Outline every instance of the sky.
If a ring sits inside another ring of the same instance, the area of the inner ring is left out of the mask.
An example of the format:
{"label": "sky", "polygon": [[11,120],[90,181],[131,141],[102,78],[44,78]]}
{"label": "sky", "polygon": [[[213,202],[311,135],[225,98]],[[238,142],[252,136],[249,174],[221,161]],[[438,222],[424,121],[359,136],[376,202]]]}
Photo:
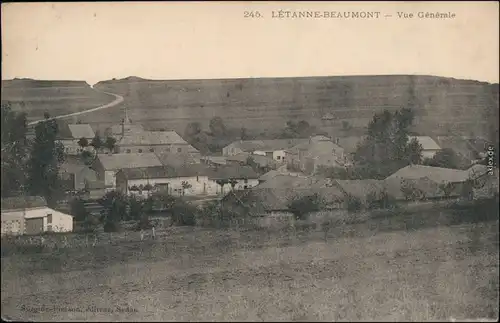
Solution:
{"label": "sky", "polygon": [[[52,80],[84,80],[91,84],[107,79],[134,76],[152,79],[267,77],[390,74],[413,74],[434,75],[491,82],[499,82],[499,10],[497,2],[419,2],[351,2],[347,3],[333,2],[259,2],[238,2],[104,3],[20,3],[2,4],[2,79],[25,78]],[[298,10],[323,11],[380,11],[381,19],[273,18],[279,10],[291,11]],[[454,19],[398,18],[398,13],[434,12],[455,13]],[[259,11],[261,18],[244,18],[244,11]]]}

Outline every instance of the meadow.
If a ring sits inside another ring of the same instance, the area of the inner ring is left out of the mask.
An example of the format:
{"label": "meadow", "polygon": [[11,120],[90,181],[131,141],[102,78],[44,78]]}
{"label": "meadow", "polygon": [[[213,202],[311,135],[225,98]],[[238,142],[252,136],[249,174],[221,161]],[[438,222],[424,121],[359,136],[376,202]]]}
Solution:
{"label": "meadow", "polygon": [[2,315],[33,320],[131,320],[271,321],[344,321],[381,320],[396,321],[441,320],[487,317],[498,318],[498,220],[496,211],[481,220],[471,215],[471,208],[457,212],[452,210],[382,216],[362,221],[333,226],[328,231],[326,237],[322,228],[271,230],[247,230],[174,227],[162,230],[155,240],[140,241],[137,236],[93,247],[62,248],[45,252],[2,257]]}
{"label": "meadow", "polygon": [[11,80],[9,81],[2,81],[2,103],[10,103],[13,110],[27,112],[28,122],[43,119],[44,113],[47,112],[52,116],[62,115],[94,108],[112,102],[115,98],[110,95],[93,90],[87,83],[74,81],[47,81],[43,82],[28,80]]}

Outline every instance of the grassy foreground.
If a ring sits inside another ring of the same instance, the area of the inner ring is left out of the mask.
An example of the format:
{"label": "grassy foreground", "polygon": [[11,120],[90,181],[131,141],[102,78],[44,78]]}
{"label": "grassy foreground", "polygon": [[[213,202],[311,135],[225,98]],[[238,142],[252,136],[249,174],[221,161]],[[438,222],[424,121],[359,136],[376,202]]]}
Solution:
{"label": "grassy foreground", "polygon": [[408,230],[388,231],[368,225],[345,226],[330,231],[326,242],[322,230],[292,233],[260,231],[252,232],[193,230],[187,234],[181,230],[171,232],[156,241],[133,242],[92,248],[62,249],[55,253],[2,257],[2,316],[32,320],[150,321],[155,320],[180,321],[196,320],[251,321],[291,320],[340,321],[382,320],[397,321],[439,320],[498,317],[498,221],[482,222]]}

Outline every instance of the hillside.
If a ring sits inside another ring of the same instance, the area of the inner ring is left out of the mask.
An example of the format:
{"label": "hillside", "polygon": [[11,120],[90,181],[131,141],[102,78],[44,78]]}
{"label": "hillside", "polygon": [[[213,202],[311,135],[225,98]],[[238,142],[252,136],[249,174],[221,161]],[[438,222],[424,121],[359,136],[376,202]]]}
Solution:
{"label": "hillside", "polygon": [[44,113],[47,112],[52,116],[62,115],[89,109],[114,101],[114,97],[94,90],[84,81],[50,81],[26,79],[15,79],[13,80],[2,80],[2,103],[10,102],[12,108],[16,111],[25,111],[28,115],[28,121],[37,120],[43,118]]}
{"label": "hillside", "polygon": [[[151,126],[171,128],[182,132],[188,122],[199,121],[206,127],[209,119],[215,116],[222,116],[230,126],[269,131],[283,126],[287,120],[305,120],[334,134],[341,128],[343,119],[355,127],[364,127],[376,111],[385,109],[394,110],[407,105],[412,99],[417,107],[417,125],[415,131],[424,133],[445,134],[448,128],[464,135],[487,135],[488,120],[496,120],[492,127],[498,130],[498,85],[475,81],[429,76],[394,75],[390,76],[343,76],[319,77],[192,80],[147,80],[135,77],[100,82],[94,87],[124,96],[132,120]],[[115,122],[121,118],[115,114],[120,110],[112,109],[88,117],[107,123]],[[328,113],[332,113],[336,121],[320,120]]]}

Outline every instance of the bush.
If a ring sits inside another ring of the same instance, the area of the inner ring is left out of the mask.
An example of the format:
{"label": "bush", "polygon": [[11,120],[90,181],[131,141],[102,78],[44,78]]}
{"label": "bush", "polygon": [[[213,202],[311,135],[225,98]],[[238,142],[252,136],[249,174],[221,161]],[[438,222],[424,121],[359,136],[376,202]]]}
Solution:
{"label": "bush", "polygon": [[357,197],[350,195],[348,195],[347,198],[346,203],[347,201],[347,209],[349,212],[353,212],[360,211],[362,208],[362,204],[361,200]]}
{"label": "bush", "polygon": [[390,195],[385,191],[381,191],[383,192],[370,192],[367,196],[367,205],[369,209],[382,209],[393,208],[397,207],[397,203],[395,198]]}
{"label": "bush", "polygon": [[120,232],[121,230],[121,226],[119,222],[110,221],[106,221],[104,225],[104,232]]}
{"label": "bush", "polygon": [[289,203],[288,208],[294,215],[296,219],[304,220],[310,212],[315,212],[321,210],[325,203],[323,199],[317,194],[312,194],[314,195],[300,197],[296,197]]}
{"label": "bush", "polygon": [[185,226],[192,226],[196,225],[196,219],[197,209],[191,204],[181,199],[177,199],[170,209],[172,216],[172,222],[174,225]]}

